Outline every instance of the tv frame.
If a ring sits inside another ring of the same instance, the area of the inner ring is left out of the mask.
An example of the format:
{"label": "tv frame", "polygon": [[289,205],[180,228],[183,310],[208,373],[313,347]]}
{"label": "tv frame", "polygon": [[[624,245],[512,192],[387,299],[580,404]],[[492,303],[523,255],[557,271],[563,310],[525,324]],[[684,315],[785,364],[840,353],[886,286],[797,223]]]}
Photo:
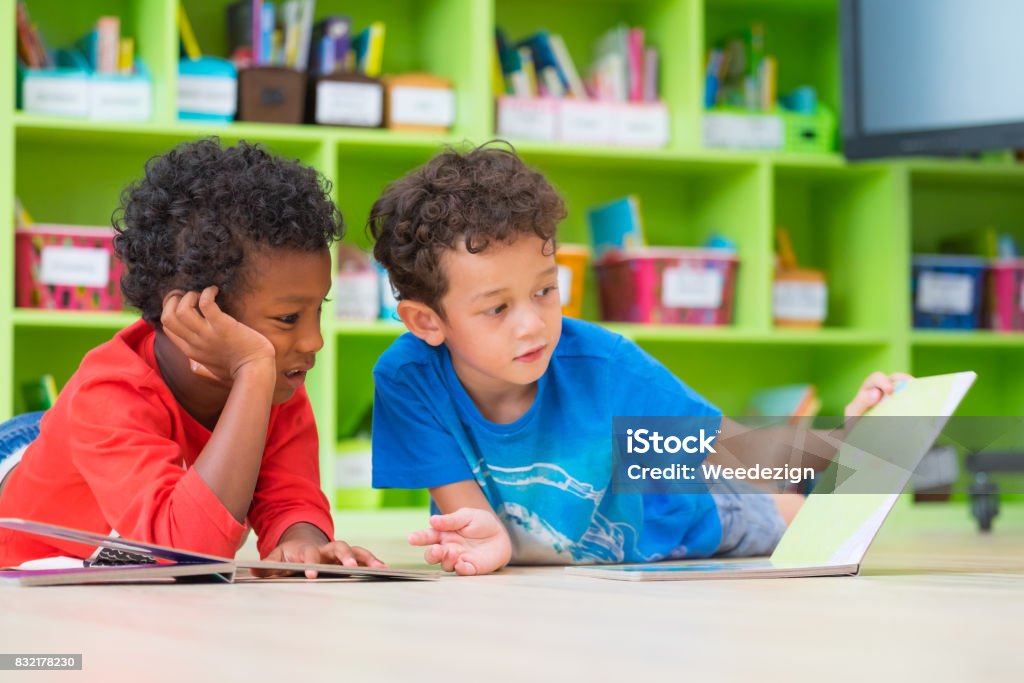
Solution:
{"label": "tv frame", "polygon": [[880,134],[865,133],[862,126],[860,75],[859,7],[861,0],[840,0],[839,15],[840,60],[843,110],[842,123],[842,137],[844,156],[852,160],[923,155],[938,156],[961,156],[985,151],[1024,148],[1024,113],[1020,122],[923,130],[910,130]]}

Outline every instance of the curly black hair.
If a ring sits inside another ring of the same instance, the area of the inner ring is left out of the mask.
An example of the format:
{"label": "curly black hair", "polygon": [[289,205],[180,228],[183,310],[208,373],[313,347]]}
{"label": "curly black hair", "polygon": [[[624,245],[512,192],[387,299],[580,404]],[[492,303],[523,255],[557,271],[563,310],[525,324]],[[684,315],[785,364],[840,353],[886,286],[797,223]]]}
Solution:
{"label": "curly black hair", "polygon": [[254,249],[264,247],[312,251],[324,249],[343,236],[343,218],[330,197],[330,183],[314,170],[296,161],[275,156],[259,145],[243,141],[224,149],[216,137],[181,144],[168,152],[147,160],[144,177],[123,189],[120,208],[114,212],[114,250],[126,267],[120,282],[125,301],[141,310],[142,318],[158,328],[163,298],[171,289],[200,290],[212,285],[219,286],[218,303],[230,313],[235,296],[244,290],[246,256]]}
{"label": "curly black hair", "polygon": [[371,209],[368,228],[374,240],[374,257],[388,272],[399,299],[420,301],[444,316],[440,301],[447,292],[448,282],[441,266],[442,255],[462,242],[470,253],[480,253],[493,242],[510,243],[523,234],[534,234],[544,240],[554,253],[557,225],[566,215],[565,202],[541,172],[527,166],[507,143],[497,148],[488,143],[464,153],[448,149],[387,187]]}

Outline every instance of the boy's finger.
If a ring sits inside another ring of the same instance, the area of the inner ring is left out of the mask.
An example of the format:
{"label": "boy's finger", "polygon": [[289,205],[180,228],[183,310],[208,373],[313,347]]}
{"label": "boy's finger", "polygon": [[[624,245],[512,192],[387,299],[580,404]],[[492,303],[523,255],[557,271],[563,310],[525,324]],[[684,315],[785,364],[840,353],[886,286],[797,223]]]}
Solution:
{"label": "boy's finger", "polygon": [[465,576],[472,576],[478,573],[475,565],[468,561],[464,558],[460,558],[455,565],[455,571],[458,575]]}
{"label": "boy's finger", "polygon": [[447,572],[453,572],[456,564],[461,553],[461,548],[453,544],[448,544],[444,546],[444,555],[441,562],[442,569]]}
{"label": "boy's finger", "polygon": [[368,567],[383,568],[387,566],[387,565],[376,557],[373,553],[366,549],[358,546],[353,546],[352,549],[353,553],[358,561],[359,565]]}
{"label": "boy's finger", "polygon": [[[320,551],[314,546],[308,545],[303,547],[303,562],[307,564],[316,564],[320,562]],[[315,579],[319,573],[315,570],[309,569],[304,572],[307,579]]]}
{"label": "boy's finger", "polygon": [[426,548],[424,552],[424,559],[427,564],[436,564],[440,562],[444,554],[442,546],[435,544]]}
{"label": "boy's finger", "polygon": [[358,566],[358,562],[352,548],[348,544],[343,541],[336,541],[332,544],[334,549],[334,555],[342,566],[349,567],[354,567]]}
{"label": "boy's finger", "polygon": [[424,529],[415,531],[409,533],[407,538],[410,545],[422,546],[436,544],[441,541],[441,533],[435,529]]}
{"label": "boy's finger", "polygon": [[432,528],[439,531],[457,531],[466,527],[472,522],[475,514],[474,510],[470,508],[461,508],[452,513],[441,515],[433,515],[430,519],[430,523]]}
{"label": "boy's finger", "polygon": [[175,329],[177,325],[176,321],[171,321],[171,325],[163,324],[163,332],[174,345],[183,353],[188,356],[194,351],[193,347],[178,334],[179,330]]}

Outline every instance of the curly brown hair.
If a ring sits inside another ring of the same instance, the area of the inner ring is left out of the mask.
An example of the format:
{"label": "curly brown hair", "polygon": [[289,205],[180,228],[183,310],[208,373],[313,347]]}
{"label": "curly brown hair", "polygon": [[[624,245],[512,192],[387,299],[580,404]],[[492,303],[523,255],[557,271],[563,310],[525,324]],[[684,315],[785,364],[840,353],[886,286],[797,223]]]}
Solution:
{"label": "curly brown hair", "polygon": [[440,301],[447,292],[448,282],[441,266],[442,256],[462,242],[469,253],[479,253],[495,242],[508,244],[524,234],[535,234],[554,250],[557,225],[567,215],[563,199],[542,174],[524,163],[510,146],[497,148],[488,143],[464,153],[450,148],[388,186],[371,210],[368,228],[375,241],[374,257],[387,270],[398,299],[420,301],[444,316]]}
{"label": "curly brown hair", "polygon": [[275,156],[260,145],[243,141],[224,149],[216,137],[181,144],[146,163],[144,176],[124,189],[113,222],[115,228],[114,249],[127,268],[120,282],[125,301],[139,309],[143,318],[158,328],[163,296],[172,289],[201,290],[210,285],[219,285],[218,302],[228,313],[247,285],[244,267],[249,253],[261,247],[284,248],[310,252],[326,249],[343,235],[343,218],[332,201],[330,183],[316,171],[293,160]]}

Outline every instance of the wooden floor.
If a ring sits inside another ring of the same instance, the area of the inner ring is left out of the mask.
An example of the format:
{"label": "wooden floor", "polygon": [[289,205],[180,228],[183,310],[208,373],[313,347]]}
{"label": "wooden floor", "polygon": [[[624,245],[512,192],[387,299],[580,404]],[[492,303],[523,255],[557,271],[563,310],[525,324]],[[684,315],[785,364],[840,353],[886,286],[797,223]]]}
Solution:
{"label": "wooden floor", "polygon": [[[434,583],[367,583],[8,588],[0,592],[0,651],[11,653],[83,653],[83,672],[23,673],[0,672],[0,680],[181,681],[438,681],[472,683],[502,680],[621,681],[796,680],[1010,681],[1024,678],[1024,506],[1004,509],[991,536],[978,534],[963,507],[912,507],[901,502],[873,547],[860,577],[635,584],[565,576],[558,568],[512,569],[490,577],[447,577]],[[404,511],[342,514],[338,519],[340,536],[368,545],[393,564],[416,562],[419,551],[403,546],[404,535],[420,516]]]}

